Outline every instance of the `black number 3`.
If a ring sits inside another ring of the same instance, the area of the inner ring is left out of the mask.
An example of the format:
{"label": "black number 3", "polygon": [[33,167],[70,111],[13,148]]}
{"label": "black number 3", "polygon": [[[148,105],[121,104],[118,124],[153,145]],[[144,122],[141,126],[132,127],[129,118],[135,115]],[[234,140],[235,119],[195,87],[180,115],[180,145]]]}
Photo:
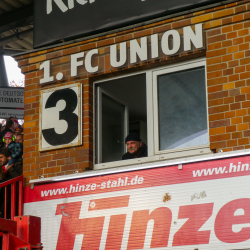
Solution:
{"label": "black number 3", "polygon": [[54,128],[46,129],[42,130],[42,134],[43,134],[45,140],[50,144],[54,146],[60,145],[67,144],[71,142],[77,137],[78,133],[78,116],[74,113],[73,112],[77,106],[77,99],[78,101],[77,94],[71,89],[61,89],[63,90],[58,90],[52,93],[47,100],[46,104],[45,105],[45,109],[55,107],[58,101],[63,100],[67,103],[65,109],[59,112],[59,120],[64,120],[68,123],[68,127],[64,134],[58,134],[56,133]]}

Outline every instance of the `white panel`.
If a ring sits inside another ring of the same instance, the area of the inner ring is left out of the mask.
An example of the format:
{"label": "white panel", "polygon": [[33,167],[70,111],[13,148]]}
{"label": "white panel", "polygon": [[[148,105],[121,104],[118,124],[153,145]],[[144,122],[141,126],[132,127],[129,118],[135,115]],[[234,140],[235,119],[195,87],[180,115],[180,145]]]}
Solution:
{"label": "white panel", "polygon": [[[82,141],[82,131],[81,127],[82,115],[82,109],[81,105],[82,95],[82,91],[81,84],[79,83],[57,88],[54,88],[40,92],[40,113],[39,142],[40,150],[47,150],[64,147],[68,147],[77,145],[81,145]],[[70,105],[74,105],[74,111],[69,110]],[[71,124],[73,118],[75,121]],[[50,133],[46,132],[51,129]]]}

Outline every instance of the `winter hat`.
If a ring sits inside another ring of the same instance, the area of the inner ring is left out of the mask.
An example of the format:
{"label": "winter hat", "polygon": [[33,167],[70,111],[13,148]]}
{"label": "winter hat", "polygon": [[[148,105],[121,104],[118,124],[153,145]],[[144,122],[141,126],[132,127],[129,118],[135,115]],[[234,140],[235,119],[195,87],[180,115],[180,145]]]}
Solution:
{"label": "winter hat", "polygon": [[18,127],[15,129],[15,133],[22,133],[22,128]]}
{"label": "winter hat", "polygon": [[131,132],[125,139],[125,143],[127,143],[129,141],[141,141],[140,136],[139,138],[138,134]]}
{"label": "winter hat", "polygon": [[13,121],[18,124],[19,124],[18,121],[19,120],[14,119]]}
{"label": "winter hat", "polygon": [[9,132],[7,132],[4,137],[6,140],[7,138],[12,139],[13,137],[13,133]]}

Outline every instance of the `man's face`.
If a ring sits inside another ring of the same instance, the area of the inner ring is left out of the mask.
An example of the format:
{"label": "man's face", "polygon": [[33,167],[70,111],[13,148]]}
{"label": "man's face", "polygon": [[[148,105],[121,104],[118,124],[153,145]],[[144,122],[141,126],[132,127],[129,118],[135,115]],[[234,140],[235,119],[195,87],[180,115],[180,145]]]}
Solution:
{"label": "man's face", "polygon": [[22,135],[17,135],[16,138],[16,140],[14,140],[18,143],[23,143],[23,139]]}
{"label": "man's face", "polygon": [[139,149],[142,145],[142,142],[140,141],[129,141],[126,143],[127,147],[127,151],[132,154],[137,154]]}
{"label": "man's face", "polygon": [[2,154],[0,154],[0,165],[3,166],[7,164],[8,162],[8,158]]}

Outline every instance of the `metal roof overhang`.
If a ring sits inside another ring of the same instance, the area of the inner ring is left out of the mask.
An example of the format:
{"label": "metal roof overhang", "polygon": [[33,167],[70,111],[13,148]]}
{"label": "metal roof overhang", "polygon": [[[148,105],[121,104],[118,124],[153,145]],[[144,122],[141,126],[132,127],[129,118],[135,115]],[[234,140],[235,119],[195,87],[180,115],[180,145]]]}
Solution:
{"label": "metal roof overhang", "polygon": [[10,55],[17,54],[21,52],[25,52],[33,49],[33,0],[0,0],[0,47],[2,47],[2,53],[5,55]]}

